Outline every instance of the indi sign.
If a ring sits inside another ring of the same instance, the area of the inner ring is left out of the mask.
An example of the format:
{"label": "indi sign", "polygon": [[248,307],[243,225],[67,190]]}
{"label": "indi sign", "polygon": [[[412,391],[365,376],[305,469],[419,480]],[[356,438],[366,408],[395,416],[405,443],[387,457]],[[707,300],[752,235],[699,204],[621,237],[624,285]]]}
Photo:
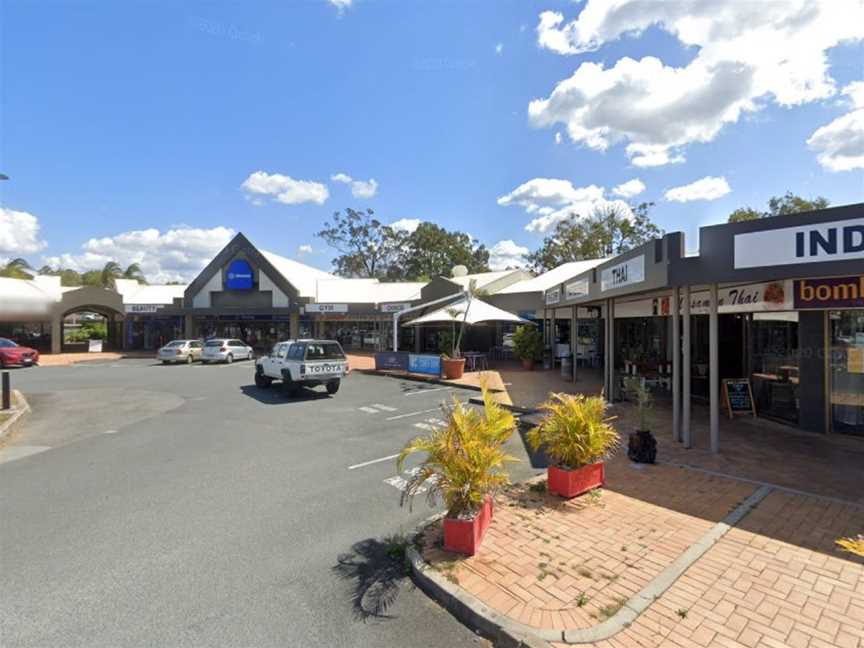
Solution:
{"label": "indi sign", "polygon": [[864,259],[864,217],[826,223],[778,229],[734,235],[734,265],[735,269],[841,260]]}

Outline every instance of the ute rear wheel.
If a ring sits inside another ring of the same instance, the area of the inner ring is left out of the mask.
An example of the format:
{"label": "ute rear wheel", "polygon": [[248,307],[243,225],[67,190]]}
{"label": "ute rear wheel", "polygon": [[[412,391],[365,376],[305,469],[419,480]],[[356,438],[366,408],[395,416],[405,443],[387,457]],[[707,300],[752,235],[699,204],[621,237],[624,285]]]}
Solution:
{"label": "ute rear wheel", "polygon": [[326,389],[328,394],[332,395],[337,393],[339,389],[340,385],[340,380],[334,380],[326,384]]}
{"label": "ute rear wheel", "polygon": [[272,380],[270,377],[260,374],[255,374],[255,385],[260,388],[268,388],[272,385]]}

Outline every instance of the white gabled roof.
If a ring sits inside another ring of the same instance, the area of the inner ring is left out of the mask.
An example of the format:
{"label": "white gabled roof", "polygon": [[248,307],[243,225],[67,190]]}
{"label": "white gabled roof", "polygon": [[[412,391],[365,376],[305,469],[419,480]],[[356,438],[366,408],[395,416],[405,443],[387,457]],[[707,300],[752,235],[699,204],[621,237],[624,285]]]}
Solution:
{"label": "white gabled roof", "polygon": [[518,282],[498,291],[498,294],[506,294],[536,292],[544,292],[603,263],[607,259],[596,259],[583,261],[569,262],[561,265],[534,278]]}
{"label": "white gabled roof", "polygon": [[321,303],[369,303],[376,304],[392,302],[405,302],[419,299],[422,287],[427,284],[420,282],[382,282],[377,279],[356,279],[334,278],[317,280],[317,287],[316,302]]}
{"label": "white gabled roof", "polygon": [[150,285],[140,284],[137,280],[127,279],[115,279],[115,286],[117,291],[121,296],[124,304],[157,304],[172,305],[174,299],[183,297],[186,289],[186,285]]}
{"label": "white gabled roof", "polygon": [[334,275],[318,269],[264,250],[260,250],[261,253],[280,274],[293,286],[297,289],[301,297],[315,298],[317,290],[317,280],[323,280],[340,279]]}

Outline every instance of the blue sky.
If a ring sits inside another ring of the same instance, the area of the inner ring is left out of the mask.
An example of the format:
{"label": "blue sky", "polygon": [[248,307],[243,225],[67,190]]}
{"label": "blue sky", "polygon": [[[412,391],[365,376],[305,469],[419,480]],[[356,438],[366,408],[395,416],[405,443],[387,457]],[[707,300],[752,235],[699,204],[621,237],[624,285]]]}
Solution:
{"label": "blue sky", "polygon": [[[240,3],[96,2],[39,3],[8,0],[0,15],[2,74],[0,81],[0,170],[12,178],[1,185],[0,255],[87,266],[114,255],[122,262],[141,260],[148,274],[161,278],[188,278],[231,232],[242,231],[261,247],[327,269],[333,254],[313,235],[336,209],[371,207],[385,223],[417,218],[468,232],[490,247],[504,240],[500,260],[512,260],[520,247],[535,249],[543,238],[542,226],[525,227],[541,215],[561,218],[560,211],[618,199],[612,188],[638,177],[646,188],[630,201],[655,200],[653,218],[666,231],[684,230],[691,248],[699,225],[723,221],[736,206],[762,207],[770,196],[790,190],[806,196],[825,195],[834,205],[863,201],[862,150],[843,150],[844,143],[863,138],[862,43],[840,33],[853,14],[807,13],[785,40],[809,61],[824,54],[827,68],[808,73],[803,91],[774,70],[775,61],[757,54],[752,74],[742,74],[736,42],[705,44],[686,30],[688,16],[659,11],[628,25],[601,7],[569,2],[344,0],[342,8],[327,0]],[[757,40],[778,29],[734,14],[718,27]],[[544,100],[582,66],[576,91],[561,89],[562,105],[528,110],[531,100]],[[351,185],[330,179],[340,173],[378,186],[374,197],[353,197]],[[646,167],[628,146],[634,142],[668,158],[684,160]],[[681,202],[664,199],[667,190],[707,178],[714,180],[676,194],[700,198]],[[244,181],[260,170],[265,181],[246,184],[266,194],[243,189]],[[656,57],[662,71],[655,75],[643,57]],[[789,0],[789,14],[808,2]],[[662,107],[629,110],[641,101]],[[726,105],[722,118],[708,108]],[[810,145],[816,130],[830,126]],[[813,50],[801,52],[799,37]]]}

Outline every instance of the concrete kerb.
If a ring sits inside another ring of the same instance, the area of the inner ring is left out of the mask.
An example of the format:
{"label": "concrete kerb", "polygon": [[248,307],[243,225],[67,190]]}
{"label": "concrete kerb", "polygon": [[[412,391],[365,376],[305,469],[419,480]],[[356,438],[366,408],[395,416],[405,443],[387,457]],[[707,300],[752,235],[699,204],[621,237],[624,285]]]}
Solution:
{"label": "concrete kerb", "polygon": [[11,399],[12,403],[12,416],[7,420],[0,424],[0,442],[13,434],[23,423],[26,417],[31,411],[29,403],[20,391],[16,390],[12,390]]}
{"label": "concrete kerb", "polygon": [[[539,629],[516,622],[492,609],[435,570],[413,546],[406,553],[411,565],[412,573],[418,586],[466,625],[493,640],[496,644],[510,648],[547,646],[549,642],[561,642],[569,644],[587,644],[609,639],[628,627],[681,577],[686,571],[774,490],[771,486],[762,485],[721,521],[716,524],[640,591],[623,604],[615,614],[601,623],[589,628],[566,630]],[[420,529],[443,516],[440,514],[423,523]]]}

